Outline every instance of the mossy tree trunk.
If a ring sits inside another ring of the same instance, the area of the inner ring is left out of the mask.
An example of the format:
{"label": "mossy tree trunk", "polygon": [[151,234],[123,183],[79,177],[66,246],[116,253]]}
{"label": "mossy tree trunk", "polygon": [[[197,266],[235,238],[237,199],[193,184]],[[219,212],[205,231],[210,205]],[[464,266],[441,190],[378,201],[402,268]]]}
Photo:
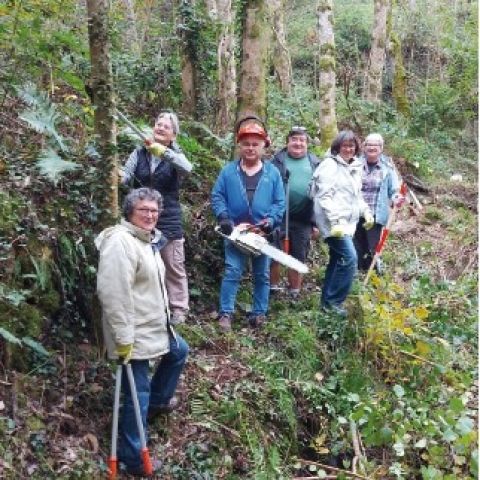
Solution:
{"label": "mossy tree trunk", "polygon": [[217,0],[217,11],[218,19],[221,24],[221,31],[219,37],[217,54],[218,64],[218,90],[217,92],[218,104],[215,121],[215,128],[218,133],[224,134],[231,130],[234,122],[234,118],[236,102],[236,93],[237,85],[235,55],[235,38],[233,29],[232,14],[232,4],[231,0]]}
{"label": "mossy tree trunk", "polygon": [[363,96],[366,101],[377,102],[381,101],[383,72],[384,71],[387,39],[387,17],[389,5],[389,0],[374,0],[374,18],[372,30],[371,45],[368,64],[365,74],[365,80]]}
{"label": "mossy tree trunk", "polygon": [[103,225],[111,224],[118,216],[118,167],[116,151],[116,128],[114,118],[115,109],[112,72],[110,60],[110,44],[108,32],[109,20],[109,0],[87,0],[88,26],[91,66],[91,77],[90,81],[93,94],[93,103],[95,108],[94,119],[94,129],[100,157],[97,167],[98,171],[98,183],[100,187],[97,191],[96,202],[101,212],[99,223]]}
{"label": "mossy tree trunk", "polygon": [[267,106],[266,91],[267,59],[268,43],[268,28],[266,20],[266,8],[264,0],[245,0],[243,11],[242,52],[241,61],[240,83],[238,95],[237,118],[240,118],[246,114],[255,114],[265,119]]}
{"label": "mossy tree trunk", "polygon": [[181,30],[183,45],[181,64],[181,79],[183,99],[182,104],[182,112],[196,119],[196,111],[198,92],[198,83],[197,60],[195,40],[195,12],[195,0],[182,0],[180,7],[181,20],[182,30]]}
{"label": "mossy tree trunk", "polygon": [[407,77],[404,65],[401,42],[397,34],[392,31],[390,44],[391,46],[393,61],[393,76],[392,95],[397,111],[406,116],[410,116],[410,106],[407,94]]}
{"label": "mossy tree trunk", "polygon": [[273,32],[273,54],[272,63],[281,88],[282,92],[286,94],[290,94],[292,85],[292,71],[290,55],[287,45],[286,39],[285,24],[284,18],[285,14],[285,4],[284,0],[271,0],[268,2],[270,22]]}
{"label": "mossy tree trunk", "polygon": [[335,45],[333,27],[333,21],[332,0],[320,0],[317,7],[317,18],[319,45],[319,97],[320,103],[319,134],[321,142],[321,147],[326,150],[338,132],[337,127],[335,104],[336,78],[335,65]]}

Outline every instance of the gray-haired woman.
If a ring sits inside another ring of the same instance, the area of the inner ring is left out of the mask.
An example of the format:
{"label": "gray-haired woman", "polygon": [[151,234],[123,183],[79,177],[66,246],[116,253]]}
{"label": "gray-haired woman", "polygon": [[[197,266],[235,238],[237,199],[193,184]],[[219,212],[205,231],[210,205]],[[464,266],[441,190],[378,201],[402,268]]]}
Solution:
{"label": "gray-haired woman", "polygon": [[[158,251],[165,239],[155,227],[162,206],[160,194],[155,190],[140,188],[129,193],[124,202],[122,223],[103,230],[95,240],[100,255],[97,278],[97,292],[102,308],[102,319],[105,342],[110,359],[120,359],[125,363],[130,362],[135,381],[142,422],[145,430],[149,420],[162,413],[169,413],[178,404],[174,394],[188,354],[188,345],[182,337],[174,332],[169,321],[168,302],[164,280],[165,267]],[[123,369],[122,387],[124,396],[119,428],[119,439],[118,458],[126,466],[128,474],[144,476],[140,452],[141,444],[136,422],[134,406],[128,380]],[[151,380],[149,376],[149,361],[160,359]]]}
{"label": "gray-haired woman", "polygon": [[145,187],[153,188],[163,194],[164,208],[158,219],[157,226],[169,241],[161,251],[161,255],[166,267],[166,283],[172,315],[172,324],[184,323],[189,307],[188,285],[185,267],[184,242],[184,234],[182,224],[182,213],[179,198],[179,193],[182,177],[192,170],[192,166],[183,153],[175,140],[179,130],[179,122],[176,114],[169,112],[162,112],[158,116],[154,125],[153,134],[154,143],[149,146],[143,146],[132,152],[123,169],[122,183],[129,184],[134,188]]}
{"label": "gray-haired woman", "polygon": [[[362,160],[362,191],[363,197],[374,217],[375,222],[372,228],[367,231],[364,227],[364,219],[360,218],[354,236],[354,243],[357,253],[359,270],[367,271],[373,259],[375,249],[380,238],[382,229],[387,223],[389,215],[390,205],[400,206],[405,199],[399,192],[399,180],[391,159],[383,154],[384,141],[382,136],[376,132],[367,136],[364,143]],[[381,273],[381,268],[378,262],[375,266],[377,273]]]}

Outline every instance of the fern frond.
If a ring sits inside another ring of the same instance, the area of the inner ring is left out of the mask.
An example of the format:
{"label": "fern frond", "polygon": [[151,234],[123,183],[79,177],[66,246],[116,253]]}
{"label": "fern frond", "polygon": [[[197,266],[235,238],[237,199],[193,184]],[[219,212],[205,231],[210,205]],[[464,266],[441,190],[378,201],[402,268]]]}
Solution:
{"label": "fern frond", "polygon": [[46,177],[56,185],[59,180],[65,173],[77,170],[81,166],[73,162],[63,160],[53,149],[49,148],[50,149],[42,150],[37,161],[37,166],[39,169],[40,174]]}
{"label": "fern frond", "polygon": [[56,123],[60,116],[56,109],[55,105],[51,103],[47,95],[37,90],[36,86],[28,83],[25,87],[17,89],[21,99],[31,107],[23,112],[18,117],[24,121],[33,129],[39,133],[47,135],[55,140],[63,152],[67,152],[68,150],[63,138],[56,130]]}

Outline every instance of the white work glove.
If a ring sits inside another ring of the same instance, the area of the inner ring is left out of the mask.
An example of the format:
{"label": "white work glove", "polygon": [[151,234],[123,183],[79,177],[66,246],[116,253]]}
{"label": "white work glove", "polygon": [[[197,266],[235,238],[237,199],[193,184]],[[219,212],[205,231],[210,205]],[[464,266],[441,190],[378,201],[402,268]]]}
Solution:
{"label": "white work glove", "polygon": [[363,226],[365,230],[367,230],[371,229],[374,225],[374,219],[373,215],[369,212],[365,212],[367,213],[364,213],[364,222]]}
{"label": "white work glove", "polygon": [[164,154],[167,149],[167,147],[159,143],[155,142],[154,142],[147,145],[146,146],[147,150],[154,156],[158,158],[159,158]]}
{"label": "white work glove", "polygon": [[346,234],[347,226],[343,224],[338,224],[333,226],[332,226],[330,234],[330,236],[338,238],[342,238]]}

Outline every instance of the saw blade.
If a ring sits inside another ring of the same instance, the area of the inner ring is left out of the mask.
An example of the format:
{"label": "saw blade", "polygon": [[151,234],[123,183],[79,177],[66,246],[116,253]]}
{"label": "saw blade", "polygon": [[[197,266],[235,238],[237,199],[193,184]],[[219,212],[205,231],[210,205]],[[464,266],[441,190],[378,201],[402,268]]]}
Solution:
{"label": "saw blade", "polygon": [[291,256],[269,244],[265,244],[265,245],[261,247],[260,251],[264,254],[268,256],[279,263],[291,269],[303,274],[307,273],[309,270],[306,265],[295,258]]}

